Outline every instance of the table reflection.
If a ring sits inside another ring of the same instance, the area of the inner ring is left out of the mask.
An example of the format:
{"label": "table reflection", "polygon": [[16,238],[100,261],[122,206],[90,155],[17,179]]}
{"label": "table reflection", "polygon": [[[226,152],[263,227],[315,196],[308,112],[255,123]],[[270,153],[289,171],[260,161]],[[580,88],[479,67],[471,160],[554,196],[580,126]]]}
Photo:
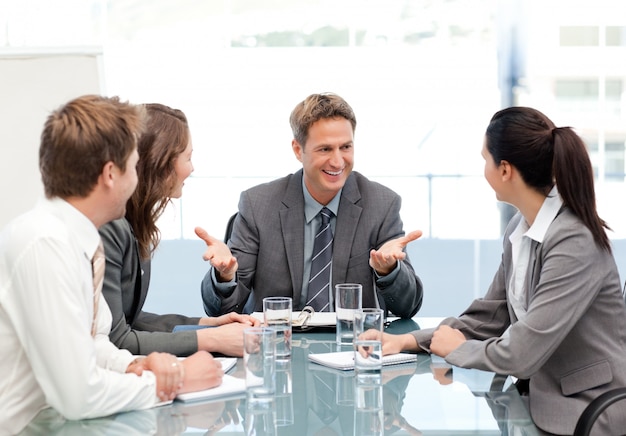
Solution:
{"label": "table reflection", "polygon": [[[22,434],[29,435],[49,434],[54,435],[159,435],[268,434],[304,436],[309,435],[373,435],[406,434],[410,435],[457,434],[506,435],[510,434],[531,435],[537,434],[524,402],[508,378],[481,371],[452,367],[439,358],[420,353],[416,362],[384,367],[376,383],[365,385],[358,384],[354,371],[339,371],[308,361],[307,354],[338,351],[333,331],[294,333],[292,341],[292,360],[277,367],[277,391],[270,404],[263,406],[249,404],[244,394],[219,401],[188,403],[175,402],[170,405],[152,409],[118,414],[110,417],[79,421],[67,421],[51,410],[43,411]],[[389,325],[388,330],[398,333],[417,327],[412,321]],[[244,378],[243,364],[241,358],[229,375]]]}

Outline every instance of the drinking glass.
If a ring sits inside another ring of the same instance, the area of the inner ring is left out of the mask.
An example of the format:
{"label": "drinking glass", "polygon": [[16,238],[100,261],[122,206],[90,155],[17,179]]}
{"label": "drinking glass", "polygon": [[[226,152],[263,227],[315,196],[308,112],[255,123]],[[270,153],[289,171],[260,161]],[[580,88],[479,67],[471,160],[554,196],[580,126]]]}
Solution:
{"label": "drinking glass", "polygon": [[362,284],[346,283],[348,284],[337,284],[335,288],[336,290],[335,304],[336,312],[336,341],[338,345],[348,345],[352,346],[354,335],[354,313],[362,308]]}
{"label": "drinking glass", "polygon": [[266,327],[276,330],[276,359],[280,361],[290,359],[291,355],[292,319],[292,298],[288,297],[265,297],[263,301],[264,322]]}
{"label": "drinking glass", "polygon": [[264,327],[252,327],[244,330],[244,364],[246,379],[246,387],[249,401],[264,400],[271,399],[275,392],[275,370],[276,366],[275,353],[276,332],[272,329]]}

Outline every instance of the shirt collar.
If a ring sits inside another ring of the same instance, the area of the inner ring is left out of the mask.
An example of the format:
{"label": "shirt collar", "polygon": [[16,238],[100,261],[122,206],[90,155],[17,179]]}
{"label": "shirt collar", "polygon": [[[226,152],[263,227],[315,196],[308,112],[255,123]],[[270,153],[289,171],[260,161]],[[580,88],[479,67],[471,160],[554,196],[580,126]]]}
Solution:
{"label": "shirt collar", "polygon": [[99,233],[93,222],[77,209],[65,200],[58,197],[43,200],[46,207],[67,224],[68,228],[72,228],[72,232],[76,237],[76,241],[89,259],[92,259],[101,240]]}
{"label": "shirt collar", "polygon": [[336,217],[337,215],[338,209],[342,190],[340,190],[332,200],[325,206],[319,203],[312,197],[307,188],[304,181],[304,176],[302,182],[304,198],[304,202],[305,218],[307,224],[311,222],[319,213],[323,207],[328,208]]}
{"label": "shirt collar", "polygon": [[555,185],[545,199],[532,225],[528,229],[528,225],[523,218],[510,236],[510,240],[512,241],[520,236],[520,233],[540,243],[542,243],[549,226],[557,215],[563,204],[562,200]]}

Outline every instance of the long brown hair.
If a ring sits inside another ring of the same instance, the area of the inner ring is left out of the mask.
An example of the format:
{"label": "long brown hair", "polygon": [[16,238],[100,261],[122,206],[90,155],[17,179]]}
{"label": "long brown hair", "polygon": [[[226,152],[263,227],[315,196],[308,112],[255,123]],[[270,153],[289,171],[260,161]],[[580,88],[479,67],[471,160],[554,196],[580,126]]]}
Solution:
{"label": "long brown hair", "polygon": [[139,163],[137,168],[138,180],[138,185],[135,191],[127,203],[126,218],[129,222],[137,239],[141,259],[148,259],[160,241],[160,232],[156,223],[170,201],[170,196],[176,182],[175,163],[178,156],[186,150],[190,140],[190,134],[186,116],[182,111],[160,104],[145,104],[149,117],[146,130],[138,142]]}
{"label": "long brown hair", "polygon": [[597,215],[593,171],[590,159],[583,140],[569,127],[556,127],[552,121],[538,110],[526,107],[511,107],[497,112],[492,118],[486,132],[486,144],[497,165],[504,159],[517,168],[525,182],[530,186],[547,195],[555,183],[563,201],[591,232],[597,244],[611,253],[611,246],[605,230],[610,227]]}

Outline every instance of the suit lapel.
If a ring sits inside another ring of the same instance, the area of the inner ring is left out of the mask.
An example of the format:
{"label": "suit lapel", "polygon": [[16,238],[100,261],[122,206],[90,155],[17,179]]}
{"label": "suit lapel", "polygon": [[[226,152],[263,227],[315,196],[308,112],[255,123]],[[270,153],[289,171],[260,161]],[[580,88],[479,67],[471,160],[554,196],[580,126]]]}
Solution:
{"label": "suit lapel", "polygon": [[356,183],[355,173],[351,174],[343,188],[340,200],[333,244],[333,260],[332,283],[342,283],[347,281],[347,276],[348,264],[356,232],[356,228],[362,212],[362,208],[356,204],[361,198],[360,192]]}
{"label": "suit lapel", "polygon": [[298,305],[301,295],[303,274],[304,252],[304,199],[302,189],[302,169],[290,178],[283,200],[283,204],[279,214],[280,218],[281,234],[283,238],[287,260],[293,286],[293,295],[294,305]]}
{"label": "suit lapel", "polygon": [[134,259],[133,261],[137,263],[134,294],[132,302],[131,312],[126,316],[130,315],[132,317],[129,321],[130,325],[136,321],[143,306],[147,295],[151,271],[151,261],[142,262],[139,253],[139,247],[138,242],[131,225],[127,221],[132,237]]}
{"label": "suit lapel", "polygon": [[137,305],[134,309],[135,317],[136,320],[146,300],[151,274],[151,260],[149,259],[140,263],[140,267],[138,273],[138,279],[140,282],[139,290],[140,294],[136,298]]}
{"label": "suit lapel", "polygon": [[534,295],[534,291],[539,280],[540,276],[539,277],[541,266],[537,264],[539,263],[540,259],[538,255],[539,249],[540,251],[541,244],[534,240],[532,240],[530,250],[530,256],[527,270],[525,280],[526,302],[527,308]]}

